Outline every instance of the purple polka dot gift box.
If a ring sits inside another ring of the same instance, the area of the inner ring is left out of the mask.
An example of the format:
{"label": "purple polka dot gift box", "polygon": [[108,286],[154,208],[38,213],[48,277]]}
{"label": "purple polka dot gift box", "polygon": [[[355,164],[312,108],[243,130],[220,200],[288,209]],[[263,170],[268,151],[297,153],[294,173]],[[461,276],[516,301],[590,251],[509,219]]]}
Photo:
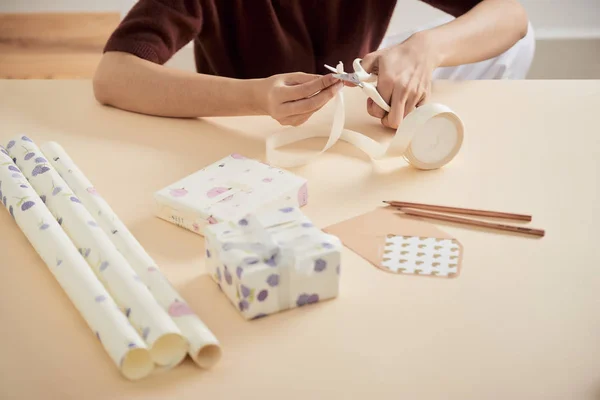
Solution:
{"label": "purple polka dot gift box", "polygon": [[206,226],[204,234],[206,243],[206,267],[211,276],[231,302],[246,319],[255,319],[290,308],[305,306],[323,300],[334,298],[338,296],[342,244],[336,236],[325,233],[313,225],[309,219],[296,207],[284,207],[266,210],[245,216],[237,220]]}
{"label": "purple polka dot gift box", "polygon": [[155,193],[155,200],[157,204],[156,216],[201,235],[206,225],[227,221],[237,221],[247,214],[256,212],[264,208],[302,207],[308,202],[307,180],[289,172],[237,154],[230,155],[170,185]]}

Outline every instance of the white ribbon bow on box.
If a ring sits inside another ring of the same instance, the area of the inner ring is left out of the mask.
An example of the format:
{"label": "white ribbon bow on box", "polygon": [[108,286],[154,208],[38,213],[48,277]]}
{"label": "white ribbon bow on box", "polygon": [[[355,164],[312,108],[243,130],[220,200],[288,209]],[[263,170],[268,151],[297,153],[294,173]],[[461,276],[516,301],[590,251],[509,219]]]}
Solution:
{"label": "white ribbon bow on box", "polygon": [[[309,256],[321,243],[328,243],[338,239],[312,226],[306,217],[296,208],[289,208],[280,210],[249,215],[241,219],[236,223],[230,223],[232,229],[224,231],[216,236],[219,243],[222,243],[221,261],[226,265],[233,265],[240,266],[249,274],[253,268],[264,268],[264,264],[278,268],[279,278],[279,303],[280,309],[288,309],[293,301],[291,290],[292,275],[296,274],[306,276],[314,275],[313,261]],[[301,229],[307,233],[296,234]],[[245,257],[240,256],[240,252],[246,253]]]}

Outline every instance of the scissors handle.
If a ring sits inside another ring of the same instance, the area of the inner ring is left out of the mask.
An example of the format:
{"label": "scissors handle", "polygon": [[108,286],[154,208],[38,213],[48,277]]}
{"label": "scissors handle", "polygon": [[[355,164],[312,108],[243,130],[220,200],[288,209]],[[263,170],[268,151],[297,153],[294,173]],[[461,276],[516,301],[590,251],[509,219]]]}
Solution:
{"label": "scissors handle", "polygon": [[374,84],[368,82],[375,82],[377,79],[377,75],[368,73],[365,71],[361,64],[362,59],[358,58],[353,61],[353,67],[355,71],[356,76],[362,83],[362,88],[366,95],[372,99],[375,103],[385,111],[388,112],[390,111],[390,106],[386,102],[381,96]]}
{"label": "scissors handle", "polygon": [[356,58],[353,62],[353,67],[356,75],[362,83],[363,82],[373,82],[377,80],[377,76],[375,74],[367,73],[364,69],[361,64],[362,59],[358,58]]}
{"label": "scissors handle", "polygon": [[382,97],[373,83],[363,82],[362,90],[364,91],[367,96],[371,98],[374,102],[386,112],[390,112],[391,108]]}

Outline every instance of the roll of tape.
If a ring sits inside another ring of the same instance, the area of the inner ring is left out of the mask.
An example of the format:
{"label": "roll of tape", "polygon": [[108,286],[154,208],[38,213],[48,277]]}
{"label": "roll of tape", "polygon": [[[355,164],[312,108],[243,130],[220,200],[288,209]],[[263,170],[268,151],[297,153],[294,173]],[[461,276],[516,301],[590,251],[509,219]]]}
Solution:
{"label": "roll of tape", "polygon": [[[329,149],[339,140],[345,141],[360,149],[374,159],[381,159],[389,157],[402,157],[413,167],[424,170],[436,169],[445,165],[455,157],[462,145],[464,133],[464,126],[460,118],[451,109],[444,105],[435,103],[426,104],[417,108],[406,117],[403,121],[389,144],[384,145],[360,133],[350,130],[344,129],[345,115],[344,98],[341,90],[335,97],[335,111],[331,130],[329,133],[304,130],[294,132],[288,130],[273,135],[267,139],[266,148],[267,162],[282,167],[294,167],[306,164],[316,157]],[[313,137],[329,137],[323,149],[315,154],[307,156],[284,152],[277,148]]]}
{"label": "roll of tape", "polygon": [[396,133],[396,137],[400,136],[405,138],[404,143],[409,142],[403,149],[403,157],[415,168],[427,170],[440,168],[452,160],[461,148],[464,134],[464,126],[460,118],[449,108],[441,104],[432,103],[423,105],[408,115]]}

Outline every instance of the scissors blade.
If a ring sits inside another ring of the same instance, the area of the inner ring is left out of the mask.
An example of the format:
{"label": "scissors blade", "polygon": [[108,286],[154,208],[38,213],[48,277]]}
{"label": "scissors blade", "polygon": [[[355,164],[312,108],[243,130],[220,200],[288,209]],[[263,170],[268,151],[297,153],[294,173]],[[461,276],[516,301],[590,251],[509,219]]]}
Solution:
{"label": "scissors blade", "polygon": [[334,74],[333,76],[336,78],[341,80],[350,82],[358,86],[362,86],[362,82],[359,79],[355,73],[346,73],[344,74]]}
{"label": "scissors blade", "polygon": [[336,68],[333,67],[326,64],[323,66],[329,70],[334,73],[337,73],[338,72]]}

